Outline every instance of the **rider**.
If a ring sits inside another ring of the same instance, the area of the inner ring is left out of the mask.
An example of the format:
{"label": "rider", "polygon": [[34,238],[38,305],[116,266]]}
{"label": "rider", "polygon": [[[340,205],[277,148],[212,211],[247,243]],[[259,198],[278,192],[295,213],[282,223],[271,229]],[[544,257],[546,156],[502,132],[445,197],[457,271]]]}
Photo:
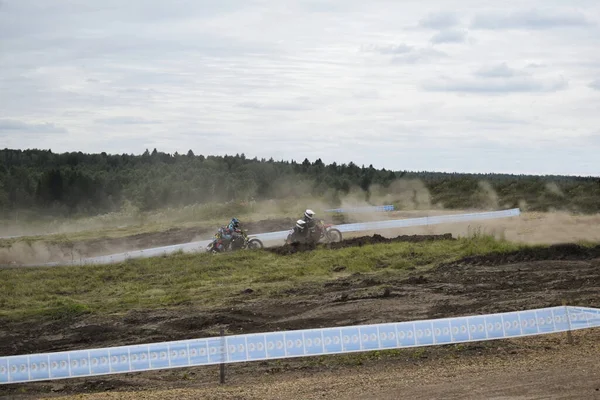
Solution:
{"label": "rider", "polygon": [[236,218],[232,218],[230,222],[226,228],[232,232],[236,232],[241,233],[240,224],[239,220]]}
{"label": "rider", "polygon": [[306,228],[304,231],[305,239],[308,239],[310,235],[314,233],[316,225],[315,215],[314,211],[310,209],[306,209],[304,213],[304,216],[302,220],[305,222],[305,226]]}
{"label": "rider", "polygon": [[236,218],[232,218],[228,225],[225,227],[220,228],[221,235],[222,241],[218,246],[218,251],[222,250],[224,246],[228,246],[233,240],[233,239],[238,237],[242,235],[242,232],[240,228],[240,221]]}
{"label": "rider", "polygon": [[294,242],[298,242],[297,238],[301,238],[305,239],[306,235],[305,234],[307,230],[306,227],[306,222],[304,219],[300,219],[296,221],[296,224],[293,229],[293,233],[292,237],[295,238],[291,240]]}

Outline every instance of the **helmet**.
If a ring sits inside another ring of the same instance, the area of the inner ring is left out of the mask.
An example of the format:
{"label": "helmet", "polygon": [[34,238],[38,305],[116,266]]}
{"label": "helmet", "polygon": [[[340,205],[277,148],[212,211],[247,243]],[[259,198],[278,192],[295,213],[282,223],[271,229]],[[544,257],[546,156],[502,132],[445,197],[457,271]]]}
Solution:
{"label": "helmet", "polygon": [[306,221],[305,221],[301,219],[300,219],[296,221],[296,227],[298,227],[300,229],[304,229],[306,225]]}
{"label": "helmet", "polygon": [[304,215],[308,220],[312,220],[315,214],[315,212],[309,209],[307,209],[304,214]]}
{"label": "helmet", "polygon": [[232,218],[231,223],[232,226],[236,228],[239,227],[239,223],[240,224],[238,219],[236,218]]}

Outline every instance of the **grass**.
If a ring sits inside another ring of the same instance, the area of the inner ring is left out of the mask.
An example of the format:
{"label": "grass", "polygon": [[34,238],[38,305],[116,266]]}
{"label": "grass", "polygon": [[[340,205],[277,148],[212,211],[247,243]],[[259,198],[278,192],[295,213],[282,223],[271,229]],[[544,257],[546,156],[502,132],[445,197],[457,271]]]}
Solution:
{"label": "grass", "polygon": [[[201,308],[226,306],[241,301],[243,289],[252,288],[254,296],[283,297],[290,289],[322,283],[340,276],[359,272],[385,276],[401,276],[417,270],[425,270],[440,263],[471,255],[515,250],[524,246],[484,236],[475,236],[452,241],[380,244],[334,250],[324,249],[282,257],[266,251],[247,251],[223,255],[197,254],[177,254],[173,256],[131,260],[127,262],[113,265],[0,269],[0,316],[13,320],[36,317],[61,318],[85,314],[103,315],[128,312],[133,309],[151,309],[192,305]],[[345,266],[343,272],[333,272],[334,266]]]}

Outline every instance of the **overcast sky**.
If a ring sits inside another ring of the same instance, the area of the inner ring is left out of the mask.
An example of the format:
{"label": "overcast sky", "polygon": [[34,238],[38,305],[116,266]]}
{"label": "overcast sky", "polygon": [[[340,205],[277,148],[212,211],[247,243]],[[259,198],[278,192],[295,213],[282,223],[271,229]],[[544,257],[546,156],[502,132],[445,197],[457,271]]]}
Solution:
{"label": "overcast sky", "polygon": [[600,1],[596,0],[417,0],[51,0],[0,0],[0,148],[45,148],[56,152],[73,151],[141,154],[146,148],[169,152],[193,150],[197,154],[244,154],[266,158],[350,162],[397,170],[415,170],[600,175]]}

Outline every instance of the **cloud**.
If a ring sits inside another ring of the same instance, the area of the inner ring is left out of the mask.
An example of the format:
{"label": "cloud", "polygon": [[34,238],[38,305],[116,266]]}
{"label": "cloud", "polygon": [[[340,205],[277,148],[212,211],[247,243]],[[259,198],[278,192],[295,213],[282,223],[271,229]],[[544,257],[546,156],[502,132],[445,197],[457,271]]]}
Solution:
{"label": "cloud", "polygon": [[595,90],[599,90],[600,92],[600,79],[598,79],[592,82],[588,85],[589,87]]}
{"label": "cloud", "polygon": [[362,46],[362,51],[371,52],[375,52],[386,55],[406,54],[414,51],[414,47],[403,43],[400,44],[388,45],[375,45],[371,44],[371,45]]}
{"label": "cloud", "polygon": [[27,133],[66,133],[67,130],[52,123],[29,123],[17,120],[9,119],[0,119],[0,133],[7,133],[9,134],[18,132]]}
{"label": "cloud", "polygon": [[[191,147],[198,154],[245,153],[252,156],[364,163],[392,169],[505,170],[509,168],[541,172],[598,171],[592,161],[600,150],[597,141],[578,146],[576,138],[598,131],[600,97],[586,85],[598,79],[600,38],[591,17],[600,14],[600,2],[575,0],[557,11],[550,10],[559,0],[529,0],[526,5],[536,12],[523,11],[523,4],[513,0],[502,4],[503,13],[488,13],[488,5],[473,7],[474,0],[457,0],[448,11],[435,12],[431,2],[287,0],[284,4],[253,0],[176,0],[168,4],[163,0],[111,0],[61,1],[18,0],[5,2],[0,12],[0,66],[0,133],[2,146],[14,148],[50,148],[54,151],[141,153],[147,148],[183,153]],[[586,25],[587,29],[566,29],[551,37],[541,27]],[[495,29],[467,31],[473,20]],[[544,151],[535,151],[543,141]],[[560,97],[551,93],[562,88]]]}
{"label": "cloud", "polygon": [[250,109],[262,110],[285,111],[298,111],[309,110],[313,107],[308,106],[303,102],[297,104],[293,103],[279,103],[267,104],[250,101],[246,102],[242,102],[237,104],[238,107]]}
{"label": "cloud", "polygon": [[456,92],[490,94],[513,93],[554,92],[563,90],[568,87],[568,82],[561,76],[552,76],[540,78],[534,76],[525,69],[518,69],[510,67],[506,62],[486,65],[474,70],[469,76],[463,77],[443,77],[423,83],[423,88],[428,91],[437,92]]}
{"label": "cloud", "polygon": [[370,89],[363,89],[365,90],[360,90],[353,93],[353,96],[357,99],[365,100],[366,99],[380,99],[381,97],[380,93],[376,90]]}
{"label": "cloud", "polygon": [[568,83],[562,76],[537,78],[524,69],[520,70],[515,68],[509,67],[506,62],[486,65],[474,70],[469,76],[463,77],[444,77],[426,82],[423,86],[424,89],[430,91],[440,91],[474,93],[516,93],[539,92],[553,92],[563,90],[568,87]]}
{"label": "cloud", "polygon": [[452,12],[443,11],[439,12],[430,13],[419,21],[419,26],[426,28],[439,30],[446,29],[454,27],[460,23],[458,16]]}
{"label": "cloud", "polygon": [[520,77],[513,79],[483,80],[479,79],[460,79],[443,77],[445,78],[423,84],[423,89],[433,92],[455,92],[489,94],[547,92],[554,92],[563,90],[568,87],[567,81],[561,78],[548,80],[539,80],[529,77]]}
{"label": "cloud", "polygon": [[430,40],[433,44],[456,43],[464,43],[467,38],[467,32],[460,30],[444,30],[435,34]]}
{"label": "cloud", "polygon": [[517,76],[525,75],[524,71],[519,71],[513,68],[510,68],[504,61],[503,63],[485,66],[478,69],[474,74],[475,75],[481,77],[498,77],[507,78]]}
{"label": "cloud", "polygon": [[492,30],[515,29],[528,29],[537,30],[572,27],[586,27],[593,24],[581,13],[567,10],[550,12],[537,9],[532,10],[507,12],[490,14],[480,14],[476,15],[471,24],[472,29]]}
{"label": "cloud", "polygon": [[420,62],[434,61],[435,60],[448,57],[447,53],[431,48],[421,48],[407,45],[402,43],[403,44],[391,45],[373,45],[363,46],[361,50],[368,52],[375,52],[384,55],[392,55],[391,62],[393,64],[412,64]]}
{"label": "cloud", "polygon": [[150,124],[158,124],[162,122],[158,120],[153,120],[139,117],[129,116],[114,116],[116,117],[103,118],[94,120],[96,123],[112,125],[129,125]]}
{"label": "cloud", "polygon": [[466,119],[473,122],[488,125],[494,125],[501,126],[503,130],[508,125],[527,125],[531,123],[528,120],[520,118],[511,117],[506,115],[500,114],[495,115],[487,114],[475,114],[477,115],[467,116]]}
{"label": "cloud", "polygon": [[600,131],[596,131],[596,132],[585,135],[581,138],[581,142],[586,146],[596,147],[600,147]]}
{"label": "cloud", "polygon": [[413,64],[418,62],[422,62],[433,61],[443,58],[447,58],[449,56],[447,54],[438,50],[427,48],[421,49],[415,49],[409,53],[396,55],[392,59],[392,64]]}
{"label": "cloud", "polygon": [[542,63],[536,63],[532,62],[534,63],[528,63],[526,67],[531,69],[535,69],[544,68],[548,66]]}

